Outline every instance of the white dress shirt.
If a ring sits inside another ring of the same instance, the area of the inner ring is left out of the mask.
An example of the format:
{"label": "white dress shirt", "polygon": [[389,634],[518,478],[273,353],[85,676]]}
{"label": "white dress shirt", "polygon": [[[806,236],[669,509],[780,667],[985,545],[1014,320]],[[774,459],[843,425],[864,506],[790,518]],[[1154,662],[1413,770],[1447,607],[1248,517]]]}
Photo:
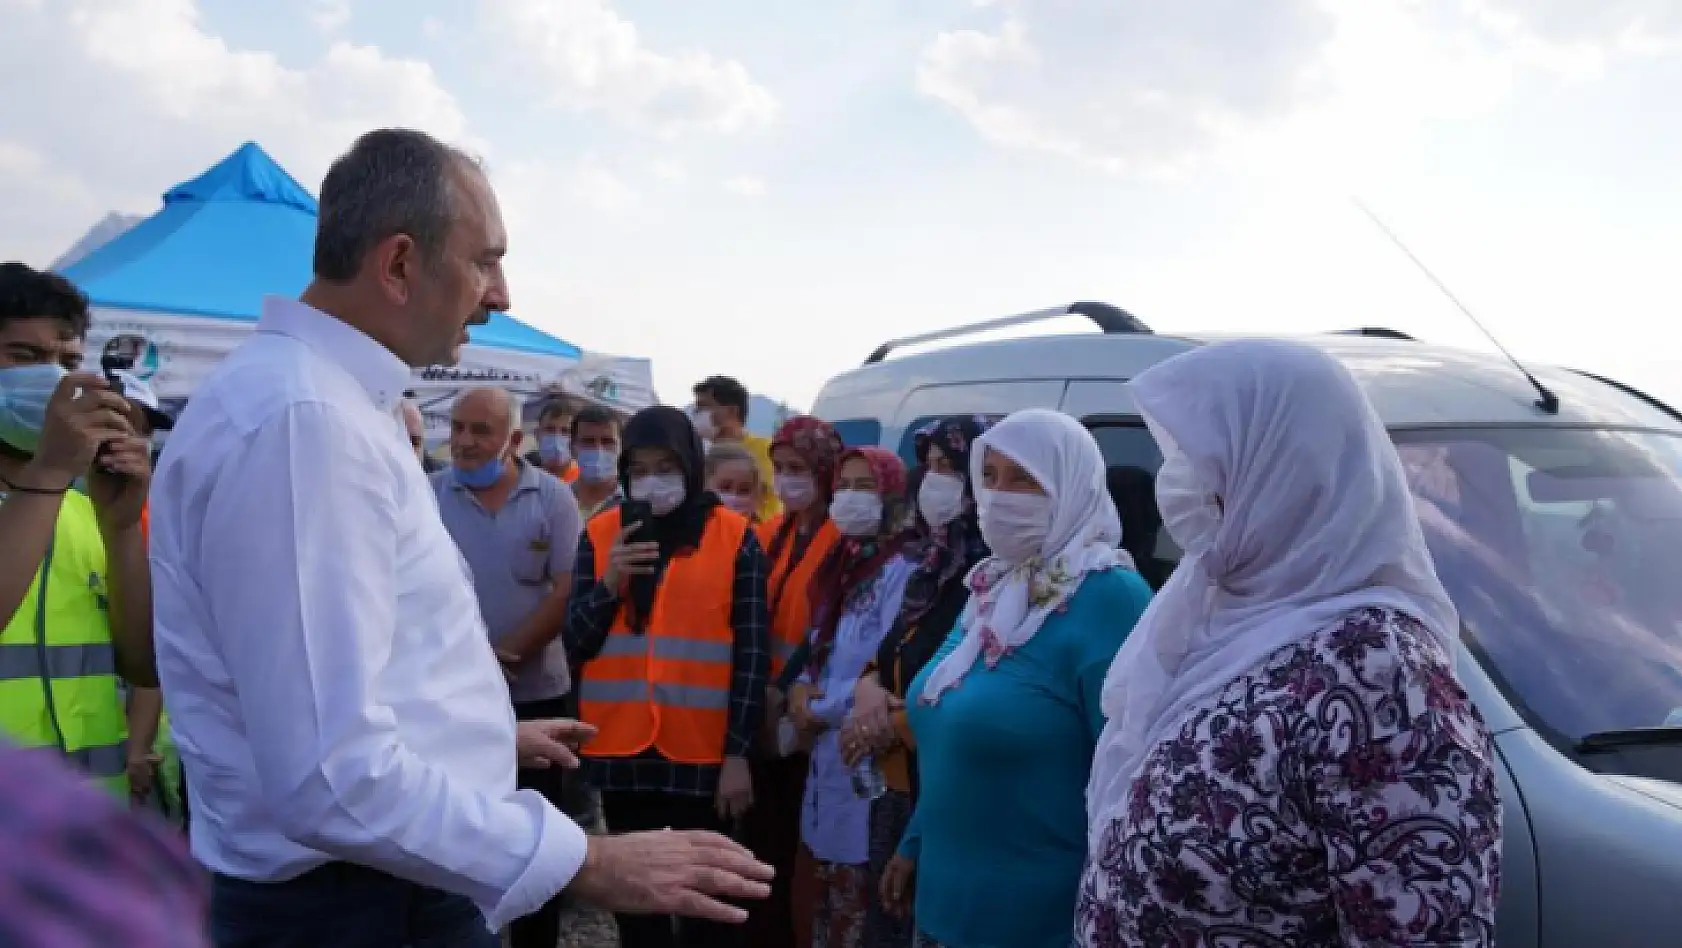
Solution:
{"label": "white dress shirt", "polygon": [[441,522],[433,493],[400,426],[399,402],[411,369],[362,332],[300,303],[270,298],[253,337],[232,353],[196,391],[175,428],[152,485],[150,517],[157,656],[172,724],[189,779],[193,852],[210,870],[259,883],[288,880],[333,859],[354,863],[472,898],[494,930],[539,907],[573,878],[586,855],[586,838],[578,827],[533,791],[515,791],[515,724],[505,680],[487,639],[466,563]]}

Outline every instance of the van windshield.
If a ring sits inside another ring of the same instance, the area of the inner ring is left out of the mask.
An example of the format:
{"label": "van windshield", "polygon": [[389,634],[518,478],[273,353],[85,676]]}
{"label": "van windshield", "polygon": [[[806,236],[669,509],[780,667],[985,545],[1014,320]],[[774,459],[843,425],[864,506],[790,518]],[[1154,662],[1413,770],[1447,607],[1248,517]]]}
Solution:
{"label": "van windshield", "polygon": [[[1664,432],[1554,427],[1438,428],[1393,431],[1436,569],[1459,611],[1471,650],[1527,722],[1559,746],[1569,747],[1588,735],[1682,724],[1682,437]],[[1154,586],[1164,581],[1180,555],[1155,516],[1153,481],[1161,459],[1144,426],[1087,419],[1110,467],[1110,489],[1123,516],[1125,544]]]}
{"label": "van windshield", "polygon": [[1557,741],[1573,743],[1590,734],[1682,723],[1682,526],[1682,437],[1654,432],[1533,427],[1411,430],[1394,433],[1437,571],[1459,610],[1470,644],[1494,679],[1534,727]]}

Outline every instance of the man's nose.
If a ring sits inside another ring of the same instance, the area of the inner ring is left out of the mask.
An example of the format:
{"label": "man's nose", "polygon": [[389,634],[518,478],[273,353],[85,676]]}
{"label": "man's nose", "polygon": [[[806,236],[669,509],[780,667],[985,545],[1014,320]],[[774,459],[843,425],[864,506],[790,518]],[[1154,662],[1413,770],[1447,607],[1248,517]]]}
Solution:
{"label": "man's nose", "polygon": [[481,302],[482,308],[488,312],[493,311],[506,312],[512,308],[511,298],[505,275],[499,265],[492,275]]}

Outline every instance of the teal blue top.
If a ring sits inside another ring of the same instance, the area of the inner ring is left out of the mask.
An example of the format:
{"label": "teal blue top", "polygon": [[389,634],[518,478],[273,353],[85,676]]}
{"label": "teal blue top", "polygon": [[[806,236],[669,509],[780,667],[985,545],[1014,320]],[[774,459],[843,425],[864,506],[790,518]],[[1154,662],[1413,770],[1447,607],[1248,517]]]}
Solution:
{"label": "teal blue top", "polygon": [[[916,860],[914,911],[918,928],[947,948],[1067,948],[1072,939],[1076,894],[1086,852],[1085,790],[1095,746],[1104,724],[1099,697],[1110,662],[1148,604],[1152,590],[1137,573],[1119,568],[1088,575],[1062,612],[1054,612],[1029,641],[988,670],[982,660],[933,705],[908,700],[909,723],[916,741],[921,793],[899,852]],[[907,695],[919,695],[929,674],[961,639],[960,627],[914,680]]]}

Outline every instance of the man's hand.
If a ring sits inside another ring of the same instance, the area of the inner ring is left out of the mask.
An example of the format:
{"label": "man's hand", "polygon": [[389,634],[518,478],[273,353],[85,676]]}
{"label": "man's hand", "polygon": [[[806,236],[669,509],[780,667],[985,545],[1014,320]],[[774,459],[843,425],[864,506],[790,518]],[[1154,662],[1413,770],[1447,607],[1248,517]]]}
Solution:
{"label": "man's hand", "polygon": [[915,878],[915,861],[896,853],[884,867],[879,894],[884,908],[889,915],[899,918],[910,918]]}
{"label": "man's hand", "polygon": [[593,725],[570,719],[549,719],[521,722],[517,723],[516,746],[520,766],[529,769],[543,769],[556,765],[570,769],[578,767],[579,763],[576,753],[580,745],[595,735],[597,730]]}
{"label": "man's hand", "polygon": [[715,806],[720,819],[728,822],[743,817],[753,805],[753,789],[748,761],[741,757],[728,757],[724,760],[715,795]]}
{"label": "man's hand", "polygon": [[145,506],[151,470],[149,444],[145,439],[131,435],[106,441],[106,450],[90,468],[88,482],[88,495],[94,506],[102,526],[108,530],[123,531],[137,527]]}
{"label": "man's hand", "polygon": [[87,472],[100,446],[114,439],[134,436],[132,409],[126,400],[111,390],[105,379],[89,373],[70,373],[59,382],[48,403],[42,431],[34,455],[20,474],[23,486],[41,489],[67,488],[76,478]]}
{"label": "man's hand", "polygon": [[746,848],[718,834],[709,832],[661,830],[613,836],[591,836],[586,862],[566,891],[607,911],[629,914],[672,914],[728,923],[741,923],[747,919],[747,910],[721,900],[763,899],[769,895],[774,869],[756,860]]}
{"label": "man's hand", "polygon": [[149,797],[156,780],[158,769],[162,762],[162,758],[154,754],[131,751],[128,758],[126,769],[130,794],[136,801],[143,802]]}

